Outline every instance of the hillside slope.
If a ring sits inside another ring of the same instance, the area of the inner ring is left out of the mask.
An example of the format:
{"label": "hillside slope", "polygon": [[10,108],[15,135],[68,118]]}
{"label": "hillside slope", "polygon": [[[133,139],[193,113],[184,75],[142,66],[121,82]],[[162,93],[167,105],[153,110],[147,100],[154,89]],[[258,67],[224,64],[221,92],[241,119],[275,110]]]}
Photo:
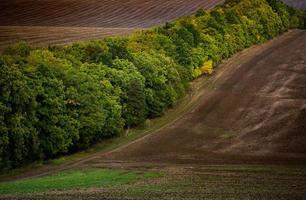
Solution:
{"label": "hillside slope", "polygon": [[244,50],[221,64],[213,75],[208,79],[204,77],[197,79],[193,84],[193,92],[187,107],[173,122],[143,138],[110,152],[98,152],[74,162],[55,166],[46,165],[38,169],[26,171],[16,176],[1,177],[1,181],[12,180],[51,174],[60,171],[70,169],[101,167],[122,168],[127,169],[171,167],[181,164],[199,167],[203,164],[250,164],[306,164],[306,126],[306,87],[306,31],[296,30],[285,34],[267,43]]}
{"label": "hillside slope", "polygon": [[54,45],[70,43],[78,40],[102,38],[106,36],[123,35],[133,32],[141,28],[145,28],[163,24],[182,16],[188,15],[195,12],[200,8],[210,9],[216,5],[224,2],[224,0],[192,0],[188,1],[182,0],[130,0],[126,1],[122,0],[114,0],[110,1],[106,0],[92,0],[88,1],[72,0],[46,0],[42,1],[30,0],[18,0],[14,1],[0,1],[0,50],[5,48],[21,40],[25,41],[31,44],[39,45],[50,44]]}
{"label": "hillside slope", "polygon": [[39,26],[0,26],[0,50],[8,47],[20,41],[24,41],[37,46],[45,46],[46,44],[57,45],[61,45],[88,39],[101,38],[113,36],[121,36],[130,34],[135,31],[140,30],[135,28],[118,28],[84,27],[61,27]]}
{"label": "hillside slope", "polygon": [[207,163],[211,164],[224,163],[287,163],[306,163],[306,87],[306,31],[292,31],[264,45],[255,47],[241,53],[222,65],[215,75],[211,79],[206,87],[201,92],[202,96],[197,101],[198,105],[180,119],[166,128],[151,136],[130,145],[106,156],[97,157],[86,164],[100,165],[108,162],[112,165],[117,162],[121,163],[133,161],[159,163],[196,163],[200,164]]}
{"label": "hillside slope", "polygon": [[75,0],[46,0],[42,1],[30,0],[19,0],[15,1],[1,1],[0,6],[1,10],[0,17],[0,26],[74,26],[91,27],[120,28],[151,27],[157,25],[173,20],[181,16],[188,15],[195,12],[201,7],[209,9],[219,3],[223,3],[223,0],[191,0],[187,1],[183,0],[114,0],[91,0],[87,1]]}

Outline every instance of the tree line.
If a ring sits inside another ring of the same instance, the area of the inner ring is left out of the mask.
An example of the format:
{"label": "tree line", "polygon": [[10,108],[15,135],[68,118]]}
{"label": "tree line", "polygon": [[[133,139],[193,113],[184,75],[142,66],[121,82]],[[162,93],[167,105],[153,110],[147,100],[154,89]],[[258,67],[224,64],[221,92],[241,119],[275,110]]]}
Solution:
{"label": "tree line", "polygon": [[186,92],[190,81],[204,74],[211,74],[214,68],[221,60],[229,57],[235,53],[252,45],[264,42],[292,28],[303,28],[305,16],[304,12],[288,7],[279,0],[227,0],[224,4],[216,7],[210,11],[200,10],[194,15],[180,18],[163,26],[136,33],[127,37],[116,37],[76,43],[62,47],[53,47],[39,48],[30,46],[25,43],[20,43],[5,50],[0,56],[0,169],[14,168],[36,160],[47,159],[84,149],[99,141],[119,135],[124,129],[142,124],[147,119],[161,116],[168,108],[173,106]]}

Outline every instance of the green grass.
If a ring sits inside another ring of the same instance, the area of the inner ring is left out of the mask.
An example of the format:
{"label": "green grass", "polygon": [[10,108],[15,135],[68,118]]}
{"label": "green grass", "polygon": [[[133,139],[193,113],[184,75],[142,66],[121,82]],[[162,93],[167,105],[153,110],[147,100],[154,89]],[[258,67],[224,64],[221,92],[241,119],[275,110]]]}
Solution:
{"label": "green grass", "polygon": [[[231,199],[235,200],[254,199],[262,200],[271,199],[283,200],[292,199],[305,199],[306,193],[306,166],[280,166],[248,165],[212,165],[210,166],[201,166],[191,169],[180,168],[180,170],[174,170],[159,172],[140,172],[94,169],[82,171],[69,171],[60,173],[53,176],[49,176],[15,182],[4,183],[0,184],[0,200],[2,194],[5,199],[32,199],[59,200],[66,199],[73,200],[77,197],[80,199],[87,199],[91,198],[96,199],[149,199],[164,200],[177,199],[209,199],[216,200]],[[60,191],[64,193],[44,193],[50,191]],[[86,190],[92,188],[94,190]]]}
{"label": "green grass", "polygon": [[36,178],[11,182],[4,183],[0,183],[0,194],[32,193],[39,192],[43,192],[55,190],[64,190],[76,188],[103,187],[108,187],[117,186],[133,182],[144,179],[156,177],[160,176],[160,173],[148,172],[135,172],[125,171],[97,169],[93,169],[89,170],[78,170],[63,172],[59,173],[55,175]]}

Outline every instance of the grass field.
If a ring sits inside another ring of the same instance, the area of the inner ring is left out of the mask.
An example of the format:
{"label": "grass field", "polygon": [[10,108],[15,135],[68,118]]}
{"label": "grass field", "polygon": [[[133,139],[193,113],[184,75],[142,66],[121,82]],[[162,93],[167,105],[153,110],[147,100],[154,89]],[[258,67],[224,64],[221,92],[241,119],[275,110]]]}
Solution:
{"label": "grass field", "polygon": [[173,168],[166,168],[160,172],[144,172],[108,170],[99,169],[82,171],[76,170],[59,173],[55,175],[5,183],[0,184],[0,199],[108,199],[234,199],[304,199],[306,195],[306,170],[305,166],[285,166],[239,165],[218,165],[216,166],[190,166],[186,167],[182,166]]}
{"label": "grass field", "polygon": [[90,170],[77,170],[62,172],[54,175],[23,180],[13,182],[3,183],[0,184],[0,194],[25,193],[34,193],[50,191],[55,190],[65,190],[75,188],[103,187],[107,186],[107,187],[120,185],[125,184],[142,179],[156,177],[160,174],[151,172],[139,172],[117,171],[101,169],[92,169]]}

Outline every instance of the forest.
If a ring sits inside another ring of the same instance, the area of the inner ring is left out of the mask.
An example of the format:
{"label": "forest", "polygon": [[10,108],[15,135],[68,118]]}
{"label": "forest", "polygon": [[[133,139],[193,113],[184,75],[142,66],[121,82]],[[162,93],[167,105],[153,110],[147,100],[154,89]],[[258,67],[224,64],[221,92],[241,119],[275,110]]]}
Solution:
{"label": "forest", "polygon": [[127,37],[114,37],[98,40],[78,42],[65,46],[34,47],[22,42],[3,51],[0,57],[0,170],[19,167],[37,160],[44,160],[71,153],[87,148],[100,141],[119,136],[126,129],[143,124],[145,120],[162,116],[167,109],[173,107],[178,100],[186,94],[191,81],[202,75],[209,75],[213,73],[213,69],[223,60],[244,49],[256,44],[262,43],[292,29],[305,27],[305,13],[287,6],[279,0],[228,0],[223,4],[209,11],[199,10],[195,15],[183,17],[162,26],[138,32]]}

